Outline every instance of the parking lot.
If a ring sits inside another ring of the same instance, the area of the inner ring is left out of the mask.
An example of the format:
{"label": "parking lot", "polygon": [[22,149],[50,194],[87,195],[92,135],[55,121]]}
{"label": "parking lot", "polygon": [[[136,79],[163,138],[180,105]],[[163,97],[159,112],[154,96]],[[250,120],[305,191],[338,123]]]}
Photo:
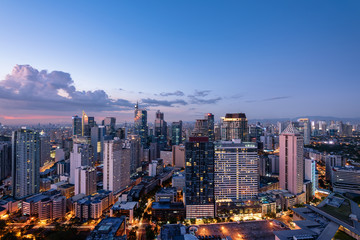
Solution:
{"label": "parking lot", "polygon": [[232,240],[245,239],[252,239],[273,240],[276,238],[272,231],[287,230],[275,222],[271,221],[261,220],[263,221],[252,221],[227,223],[209,224],[199,225],[198,231],[196,232],[196,236],[200,239],[223,239],[230,236]]}

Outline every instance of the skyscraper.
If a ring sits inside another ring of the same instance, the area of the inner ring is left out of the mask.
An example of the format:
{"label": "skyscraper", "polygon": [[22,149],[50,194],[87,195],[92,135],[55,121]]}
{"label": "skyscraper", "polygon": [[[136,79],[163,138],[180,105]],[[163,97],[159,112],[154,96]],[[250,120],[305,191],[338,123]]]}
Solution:
{"label": "skyscraper", "polygon": [[241,141],[247,141],[248,139],[248,122],[245,113],[228,113],[224,116],[226,117],[221,117],[221,140],[231,141],[233,139],[241,139]]}
{"label": "skyscraper", "polygon": [[88,166],[82,166],[75,169],[75,195],[76,195],[81,193],[86,195],[90,195],[96,192],[97,188],[96,183],[96,177],[97,177],[95,168]]}
{"label": "skyscraper", "polygon": [[76,115],[72,117],[72,121],[73,135],[81,136],[82,134],[82,118],[81,118]]}
{"label": "skyscraper", "polygon": [[192,133],[193,136],[201,136],[208,137],[209,139],[209,141],[215,141],[214,126],[214,115],[210,113],[206,113],[204,119],[198,119],[196,120],[194,129]]}
{"label": "skyscraper", "polygon": [[106,130],[106,135],[110,136],[111,135],[115,133],[116,119],[115,117],[107,117],[103,120],[102,125],[105,126]]}
{"label": "skyscraper", "polygon": [[109,140],[104,142],[104,157],[103,180],[103,189],[112,191],[116,192],[130,185],[130,149],[125,148],[125,141],[121,140]]}
{"label": "skyscraper", "polygon": [[140,140],[140,137],[137,135],[130,135],[126,141],[125,142],[125,147],[129,149],[130,149],[130,174],[134,174],[141,165],[142,148]]}
{"label": "skyscraper", "polygon": [[171,128],[172,129],[171,134],[172,132],[171,140],[172,138],[171,144],[174,145],[178,145],[182,143],[182,122],[181,120],[178,122],[173,122]]}
{"label": "skyscraper", "polygon": [[51,160],[50,153],[51,152],[50,137],[48,136],[41,136],[40,139],[40,165],[41,167],[44,166],[45,163]]}
{"label": "skyscraper", "polygon": [[134,127],[134,132],[135,134],[140,136],[141,141],[141,145],[145,148],[149,147],[148,146],[148,135],[147,116],[147,111],[144,109],[139,109],[138,102],[135,106]]}
{"label": "skyscraper", "polygon": [[104,126],[95,126],[91,128],[91,144],[93,148],[94,153],[94,157],[95,161],[99,161],[101,164],[103,161],[103,148],[104,138],[106,133],[105,128]]}
{"label": "skyscraper", "polygon": [[13,189],[13,196],[18,199],[19,199],[38,193],[40,188],[40,175],[39,171],[40,165],[40,144],[39,133],[31,130],[25,129],[20,129],[13,132],[12,137],[12,167]]}
{"label": "skyscraper", "polygon": [[164,119],[164,113],[163,113],[158,110],[156,113],[155,124],[154,129],[155,127],[155,135],[159,150],[164,150],[167,146],[167,123]]}
{"label": "skyscraper", "polygon": [[83,110],[82,115],[82,136],[90,136],[91,134],[91,128],[95,126],[95,122],[94,117],[89,117]]}
{"label": "skyscraper", "polygon": [[209,141],[215,141],[214,126],[214,115],[212,113],[208,113],[204,115],[207,120],[208,124],[208,133]]}
{"label": "skyscraper", "polygon": [[91,145],[89,144],[85,144],[75,143],[74,142],[72,151],[70,153],[70,178],[69,182],[72,184],[75,184],[75,180],[76,172],[75,174],[76,169],[82,166],[89,166],[93,167],[95,163],[93,155],[93,149]]}
{"label": "skyscraper", "polygon": [[241,143],[234,141],[220,141],[215,143],[215,201],[221,203],[225,202],[229,203],[239,202],[246,199],[256,198],[258,193],[259,181],[259,174],[258,169],[259,159],[257,151],[257,144],[250,142]]}
{"label": "skyscraper", "polygon": [[11,143],[9,142],[0,142],[0,181],[1,181],[6,178],[11,176],[11,163],[12,165],[11,156]]}
{"label": "skyscraper", "polygon": [[297,122],[301,123],[302,127],[301,125],[303,131],[304,143],[306,145],[310,144],[311,134],[311,127],[310,122],[308,118],[302,118],[297,120],[299,121]]}
{"label": "skyscraper", "polygon": [[186,165],[185,170],[186,180],[185,194],[186,214],[186,218],[214,217],[215,215],[214,179],[214,142],[209,142],[208,137],[190,137],[188,142],[185,145],[185,151]]}
{"label": "skyscraper", "polygon": [[304,145],[303,142],[303,138],[300,134],[294,127],[291,122],[287,127],[281,134],[279,138],[280,144],[279,172],[280,187],[296,195],[301,193],[303,191],[304,169],[304,164],[303,149]]}

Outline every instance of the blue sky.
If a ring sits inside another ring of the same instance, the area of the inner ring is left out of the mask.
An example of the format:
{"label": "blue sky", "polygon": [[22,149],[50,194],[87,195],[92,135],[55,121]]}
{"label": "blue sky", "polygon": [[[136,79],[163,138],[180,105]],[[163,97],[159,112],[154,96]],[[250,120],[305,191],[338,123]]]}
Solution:
{"label": "blue sky", "polygon": [[[277,118],[307,115],[346,117],[360,117],[359,103],[360,71],[360,1],[183,1],[0,1],[0,81],[0,91],[4,91],[0,99],[0,122],[13,118],[44,118],[48,116],[52,121],[79,113],[83,109],[96,117],[115,116],[121,121],[129,121],[133,116],[132,104],[137,101],[149,109],[150,121],[158,108],[164,112],[167,120],[192,120],[201,116],[206,112],[213,112],[217,118],[228,112],[245,112],[249,118]],[[31,79],[12,70],[16,64],[27,65],[36,71],[48,70],[45,80],[54,76],[50,74],[53,70],[69,73],[72,80],[65,88],[73,85],[76,89],[70,99],[52,98],[53,92],[41,84],[43,91],[32,91],[36,73]],[[26,80],[28,84],[23,88],[21,100],[15,84]],[[47,96],[52,104],[45,104],[43,92],[52,92]],[[85,94],[88,103],[83,101]],[[96,104],[101,101],[107,105]]]}

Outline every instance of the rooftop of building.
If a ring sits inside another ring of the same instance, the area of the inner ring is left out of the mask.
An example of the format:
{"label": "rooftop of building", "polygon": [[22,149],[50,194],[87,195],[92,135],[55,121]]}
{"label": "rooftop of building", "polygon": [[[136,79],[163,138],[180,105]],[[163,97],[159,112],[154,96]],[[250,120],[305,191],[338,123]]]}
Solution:
{"label": "rooftop of building", "polygon": [[225,118],[246,118],[246,114],[244,113],[227,113],[225,116]]}
{"label": "rooftop of building", "polygon": [[294,230],[278,232],[274,232],[279,239],[287,239],[291,237],[297,237],[300,233],[311,234],[312,233],[316,235],[316,239],[332,239],[339,227],[342,226],[352,232],[360,236],[360,224],[357,219],[360,219],[360,208],[356,203],[339,194],[332,193],[322,202],[317,207],[307,204],[302,208],[293,208],[294,213],[305,220],[293,222],[300,227],[302,231]]}
{"label": "rooftop of building", "polygon": [[44,199],[48,198],[50,196],[45,195],[41,193],[30,197],[24,200],[26,201],[23,201],[29,203],[34,202],[38,202],[43,200]]}
{"label": "rooftop of building", "polygon": [[152,209],[184,209],[184,205],[183,202],[173,202],[175,203],[167,202],[153,202],[152,205]]}
{"label": "rooftop of building", "polygon": [[[115,217],[110,217],[103,219],[95,228],[90,234],[87,239],[89,240],[104,239],[112,239],[116,240],[125,239],[124,236],[116,236],[119,229],[125,221],[125,217],[119,217],[121,218]],[[125,227],[124,229],[124,234],[125,232]]]}
{"label": "rooftop of building", "polygon": [[68,184],[64,184],[60,186],[59,185],[59,189],[65,189],[75,187],[75,185],[74,184],[66,183]]}
{"label": "rooftop of building", "polygon": [[346,172],[353,172],[360,173],[360,167],[350,166],[343,166],[345,167],[335,166],[337,167],[333,167],[333,171]]}
{"label": "rooftop of building", "polygon": [[241,142],[241,140],[239,139],[234,139],[231,141],[216,141],[215,144],[215,148],[257,148],[257,143],[253,142]]}
{"label": "rooftop of building", "polygon": [[167,224],[162,226],[160,234],[160,239],[175,239],[175,237],[179,237],[182,236],[186,234],[186,228],[184,225],[180,224]]}
{"label": "rooftop of building", "polygon": [[119,201],[115,203],[112,208],[114,210],[130,210],[135,209],[138,204],[138,202],[121,202]]}
{"label": "rooftop of building", "polygon": [[176,194],[177,192],[177,191],[176,187],[164,187],[166,188],[161,188],[156,194],[156,195],[161,194]]}

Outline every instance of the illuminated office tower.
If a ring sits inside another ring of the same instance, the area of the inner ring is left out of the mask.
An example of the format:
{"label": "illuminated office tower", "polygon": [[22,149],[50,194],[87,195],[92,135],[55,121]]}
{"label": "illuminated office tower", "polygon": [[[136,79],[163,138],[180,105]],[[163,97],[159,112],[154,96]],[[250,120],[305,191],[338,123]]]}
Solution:
{"label": "illuminated office tower", "polygon": [[90,136],[91,134],[91,128],[95,126],[95,122],[94,117],[89,117],[83,110],[82,115],[82,136]]}
{"label": "illuminated office tower", "polygon": [[224,116],[226,117],[221,117],[221,140],[230,141],[234,139],[239,139],[242,141],[247,141],[248,135],[248,122],[245,113],[228,113]]}
{"label": "illuminated office tower", "polygon": [[135,106],[134,126],[134,132],[135,134],[140,136],[141,142],[141,144],[145,149],[148,145],[148,135],[147,116],[147,111],[144,109],[139,109],[138,102]]}
{"label": "illuminated office tower", "polygon": [[82,134],[82,118],[81,118],[76,115],[72,117],[72,123],[73,135],[81,136]]}
{"label": "illuminated office tower", "polygon": [[125,188],[130,185],[130,149],[127,149],[125,145],[125,141],[121,140],[109,140],[104,142],[104,150],[103,187],[106,190],[111,190],[109,191],[117,192]]}
{"label": "illuminated office tower", "polygon": [[38,193],[40,188],[40,144],[39,133],[31,130],[25,129],[19,129],[21,130],[14,131],[12,135],[12,163],[13,195],[15,198],[19,199]]}
{"label": "illuminated office tower", "polygon": [[303,149],[304,145],[303,142],[303,138],[300,134],[294,127],[291,122],[287,127],[281,134],[279,138],[280,143],[279,174],[280,187],[296,195],[301,193],[303,191],[304,171],[304,164]]}
{"label": "illuminated office tower", "polygon": [[156,140],[158,144],[158,148],[160,151],[165,149],[167,146],[167,123],[164,119],[164,113],[158,110],[156,113],[155,123],[154,127]]}
{"label": "illuminated office tower", "polygon": [[171,127],[172,131],[172,137],[171,135],[172,142],[171,140],[172,145],[178,145],[182,143],[182,122],[181,120],[178,122],[173,122]]}
{"label": "illuminated office tower", "polygon": [[215,199],[217,203],[230,202],[239,202],[246,199],[252,199],[257,197],[259,185],[259,173],[258,168],[259,160],[256,143],[248,142],[241,143],[234,141],[220,141],[215,143]]}
{"label": "illuminated office tower", "polygon": [[188,142],[185,143],[185,159],[186,163],[185,170],[185,196],[186,214],[186,218],[191,218],[214,217],[215,215],[214,179],[214,142],[209,142],[208,137],[190,137]]}

